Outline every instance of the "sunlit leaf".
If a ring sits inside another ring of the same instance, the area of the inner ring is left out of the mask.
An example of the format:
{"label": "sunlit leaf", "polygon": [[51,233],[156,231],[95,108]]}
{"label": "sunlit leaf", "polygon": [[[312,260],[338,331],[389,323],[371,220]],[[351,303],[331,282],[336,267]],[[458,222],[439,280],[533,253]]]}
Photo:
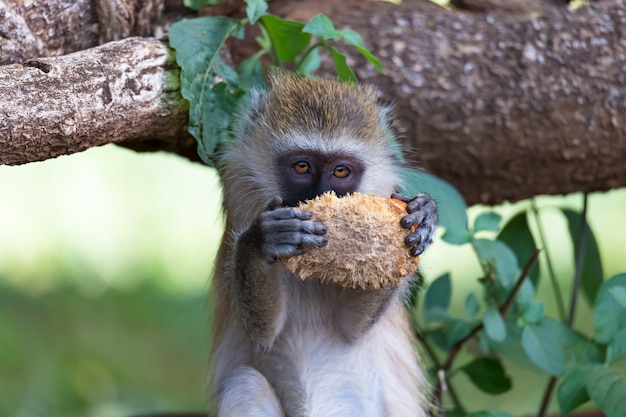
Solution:
{"label": "sunlit leaf", "polygon": [[466,296],[465,302],[465,310],[466,318],[471,319],[477,315],[480,310],[480,304],[478,298],[473,291]]}
{"label": "sunlit leaf", "polygon": [[311,35],[302,31],[305,25],[300,22],[283,19],[273,15],[265,15],[259,18],[269,35],[278,57],[282,62],[292,61],[301,53],[306,49],[309,44],[311,39]]}
{"label": "sunlit leaf", "polygon": [[528,307],[524,312],[522,316],[525,322],[530,323],[537,323],[541,321],[545,316],[545,308],[543,302],[536,302]]}
{"label": "sunlit leaf", "polygon": [[378,59],[366,48],[360,35],[356,32],[352,30],[347,29],[337,31],[341,38],[349,45],[356,47],[359,52],[381,73],[385,72],[384,71],[382,65]]}
{"label": "sunlit leaf", "polygon": [[536,324],[532,324],[525,326],[522,332],[522,345],[527,355],[536,366],[548,373],[554,376],[560,375],[563,370],[564,363],[562,347],[560,341],[554,333],[546,326],[541,322]]}
{"label": "sunlit leaf", "polygon": [[486,334],[492,340],[499,342],[503,341],[506,337],[506,329],[505,324],[500,313],[496,307],[489,306],[486,311],[484,315],[482,320]]}
{"label": "sunlit leaf", "polygon": [[332,59],[334,63],[337,74],[340,81],[353,84],[359,84],[355,74],[347,63],[346,56],[333,47],[326,46],[326,48],[331,54]]}
{"label": "sunlit leaf", "polygon": [[268,4],[267,4],[266,0],[245,0],[246,4],[247,4],[246,11],[247,16],[251,24],[255,24],[261,16],[265,14],[268,8]]}
{"label": "sunlit leaf", "polygon": [[620,274],[604,282],[601,286],[596,297],[595,306],[593,312],[593,322],[595,335],[595,339],[601,343],[607,344],[611,342],[615,334],[620,330],[626,328],[626,307],[618,302],[611,290],[614,288],[626,288],[626,274]]}
{"label": "sunlit leaf", "polygon": [[607,417],[626,417],[626,367],[608,367],[600,365],[594,365],[585,373],[585,382],[589,395],[599,408],[605,413]]}
{"label": "sunlit leaf", "polygon": [[328,40],[335,40],[340,39],[340,34],[334,27],[333,23],[328,17],[323,14],[317,14],[305,25],[302,31],[310,34],[314,36],[322,37]]}
{"label": "sunlit leaf", "polygon": [[198,154],[206,164],[213,165],[213,153],[219,142],[228,135],[227,130],[238,102],[243,93],[239,88],[237,73],[230,67],[221,62],[219,51],[229,36],[243,37],[243,29],[239,20],[222,17],[206,17],[181,21],[172,25],[169,30],[170,45],[176,50],[176,60],[181,69],[181,95],[190,102],[189,131],[198,141]]}
{"label": "sunlit leaf", "polygon": [[475,220],[473,228],[474,232],[481,231],[498,231],[499,229],[500,222],[502,218],[500,215],[494,212],[488,211],[480,214]]}

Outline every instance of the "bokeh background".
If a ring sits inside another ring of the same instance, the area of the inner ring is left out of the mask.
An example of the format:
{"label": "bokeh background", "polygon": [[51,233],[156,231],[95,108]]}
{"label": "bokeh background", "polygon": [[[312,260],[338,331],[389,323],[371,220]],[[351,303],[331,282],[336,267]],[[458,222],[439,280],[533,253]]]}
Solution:
{"label": "bokeh background", "polygon": [[[168,154],[139,154],[111,145],[70,156],[16,167],[0,166],[0,417],[119,417],[148,412],[202,410],[206,405],[207,352],[210,338],[206,297],[214,255],[222,235],[221,198],[218,179],[213,170]],[[591,195],[589,205],[590,223],[598,241],[606,278],[626,270],[626,189]],[[453,278],[453,310],[462,311],[465,298],[471,290],[480,294],[480,269],[469,247],[455,247],[439,241],[421,258],[427,283],[448,270]],[[533,370],[507,363],[515,385],[512,392],[496,397],[479,393],[459,374],[460,390],[473,408],[489,407],[519,414],[535,412],[546,379]],[[549,237],[546,248],[556,263],[557,274],[567,291],[574,272],[572,249],[565,221],[555,207],[582,208],[582,195],[537,199]],[[589,335],[591,318],[588,306],[583,302],[576,318],[577,328]],[[552,291],[547,279],[542,278],[538,298],[545,300],[548,312],[554,312]],[[501,205],[495,209],[506,218],[523,209],[528,202]],[[470,220],[488,208],[471,207]]]}

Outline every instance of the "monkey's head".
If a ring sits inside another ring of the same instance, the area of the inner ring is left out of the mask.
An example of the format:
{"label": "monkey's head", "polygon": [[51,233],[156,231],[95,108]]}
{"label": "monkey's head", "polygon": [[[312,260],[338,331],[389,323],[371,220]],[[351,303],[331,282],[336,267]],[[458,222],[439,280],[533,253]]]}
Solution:
{"label": "monkey's head", "polygon": [[378,107],[375,90],[369,87],[361,88],[334,80],[313,80],[291,74],[280,73],[270,76],[270,90],[254,92],[235,131],[236,137],[220,158],[220,170],[225,192],[226,210],[230,214],[253,202],[263,211],[273,196],[281,196],[285,205],[295,206],[298,202],[313,198],[331,189],[340,197],[352,191],[388,196],[397,189],[397,169],[400,163],[394,155],[394,141],[385,108]]}

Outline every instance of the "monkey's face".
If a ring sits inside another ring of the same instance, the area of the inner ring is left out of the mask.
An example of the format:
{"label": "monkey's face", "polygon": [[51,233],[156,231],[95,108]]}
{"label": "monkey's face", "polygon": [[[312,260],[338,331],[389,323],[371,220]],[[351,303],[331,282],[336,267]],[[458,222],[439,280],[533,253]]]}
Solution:
{"label": "monkey's face", "polygon": [[360,160],[351,155],[345,154],[325,154],[312,151],[292,152],[280,158],[278,165],[280,180],[282,187],[282,197],[285,205],[293,207],[302,201],[313,198],[333,189],[338,196],[343,196],[348,193],[357,191],[363,175],[364,167]]}

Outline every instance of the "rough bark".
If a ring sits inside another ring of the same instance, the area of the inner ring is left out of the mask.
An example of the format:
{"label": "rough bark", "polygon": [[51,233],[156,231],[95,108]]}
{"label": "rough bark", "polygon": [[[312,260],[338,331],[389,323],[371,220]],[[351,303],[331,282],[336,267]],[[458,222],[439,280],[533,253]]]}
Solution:
{"label": "rough bark", "polygon": [[[97,46],[104,43],[129,37],[162,37],[171,23],[195,15],[192,11],[183,7],[182,0],[0,0],[0,65],[5,64],[18,63],[32,58],[59,56]],[[239,0],[225,0],[225,4],[209,9],[221,14],[237,9]]]}
{"label": "rough bark", "polygon": [[[394,102],[406,142],[417,150],[412,158],[431,171],[455,184],[470,203],[512,201],[535,195],[603,190],[626,185],[626,135],[624,119],[626,112],[626,17],[623,0],[573,12],[563,8],[546,11],[539,17],[529,13],[499,14],[447,12],[425,8],[420,0],[406,0],[399,6],[383,2],[348,8],[331,16],[339,26],[356,28],[386,67],[386,75],[378,75],[356,55],[351,56],[360,79],[378,85],[385,100]],[[88,110],[102,102],[103,88],[96,87],[105,79],[110,86],[122,86],[131,81],[115,65],[140,56],[142,51],[129,52],[128,48],[144,49],[143,40],[113,43],[94,49],[107,58],[98,62],[83,53],[60,58],[38,60],[54,69],[49,73],[19,66],[0,67],[0,113],[8,116],[0,120],[0,163],[23,163],[48,157],[43,150],[55,150],[49,156],[74,152],[100,143],[124,141],[134,148],[165,149],[195,157],[195,144],[184,131],[181,99],[165,100],[167,117],[175,121],[172,129],[165,129],[157,122],[133,131],[134,119],[149,118],[135,113],[143,108],[141,93],[134,95],[134,106],[119,107],[124,111],[107,112],[109,129],[101,129],[99,120],[81,115],[102,112],[103,106]],[[68,101],[77,91],[87,95],[80,100],[84,113],[67,116]],[[64,130],[59,121],[69,119],[83,124],[79,134]],[[122,102],[131,90],[111,89],[112,103]],[[42,118],[44,108],[60,109]],[[154,81],[154,95],[165,84]],[[314,8],[296,10],[313,14]],[[103,66],[94,72],[94,61]],[[149,59],[150,47],[141,59]],[[118,57],[116,49],[127,50]],[[126,81],[112,82],[119,76]],[[88,121],[96,122],[90,130]],[[92,83],[88,78],[101,77]]]}
{"label": "rough bark", "polygon": [[47,159],[84,150],[99,145],[129,141],[140,147],[168,149],[168,147],[195,149],[194,139],[186,132],[188,105],[180,94],[179,69],[176,65],[172,52],[164,42],[148,38],[130,38],[76,53],[54,58],[43,58],[0,67],[0,164],[18,164]]}
{"label": "rough bark", "polygon": [[392,7],[382,3],[367,10],[351,10],[334,19],[340,24],[348,25],[362,34],[387,69],[387,76],[379,75],[369,68],[354,53],[359,79],[379,85],[385,99],[394,102],[406,134],[406,142],[416,149],[415,158],[428,170],[450,181],[461,190],[468,201],[489,203],[526,198],[534,195],[603,190],[626,185],[626,11],[622,0],[572,12],[560,8],[538,18],[525,14],[416,13],[412,11],[411,0],[405,0],[399,7]]}

